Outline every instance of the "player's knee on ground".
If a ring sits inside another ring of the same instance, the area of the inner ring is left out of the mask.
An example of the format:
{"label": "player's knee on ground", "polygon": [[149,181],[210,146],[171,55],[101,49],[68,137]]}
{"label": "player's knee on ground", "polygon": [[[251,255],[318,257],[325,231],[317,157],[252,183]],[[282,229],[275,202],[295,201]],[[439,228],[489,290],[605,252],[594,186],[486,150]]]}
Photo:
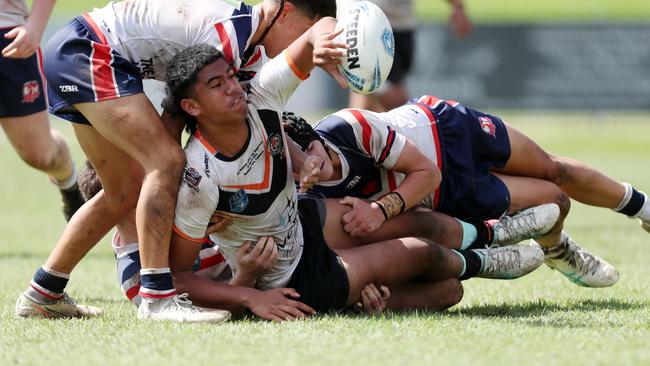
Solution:
{"label": "player's knee on ground", "polygon": [[461,302],[464,295],[464,289],[460,280],[453,278],[444,281],[444,285],[447,290],[443,292],[446,295],[440,299],[440,308],[436,310],[443,310],[451,307]]}

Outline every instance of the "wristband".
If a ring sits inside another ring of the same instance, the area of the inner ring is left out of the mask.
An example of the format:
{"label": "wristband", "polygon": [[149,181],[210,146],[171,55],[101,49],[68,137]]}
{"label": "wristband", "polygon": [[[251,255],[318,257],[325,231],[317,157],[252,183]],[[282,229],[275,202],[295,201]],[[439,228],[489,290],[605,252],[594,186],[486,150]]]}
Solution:
{"label": "wristband", "polygon": [[375,201],[382,210],[386,219],[397,216],[402,213],[405,209],[405,203],[401,195],[397,192],[390,192],[380,197],[377,201]]}

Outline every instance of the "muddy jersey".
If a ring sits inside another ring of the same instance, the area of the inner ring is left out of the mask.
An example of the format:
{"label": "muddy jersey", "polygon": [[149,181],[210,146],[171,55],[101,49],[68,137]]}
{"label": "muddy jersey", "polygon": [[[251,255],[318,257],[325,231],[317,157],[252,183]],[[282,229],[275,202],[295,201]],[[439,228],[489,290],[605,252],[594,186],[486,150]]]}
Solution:
{"label": "muddy jersey", "polygon": [[405,175],[392,170],[404,148],[407,139],[420,149],[423,153],[435,163],[439,161],[440,153],[434,116],[430,108],[420,104],[408,104],[384,113],[377,113],[365,110],[349,109],[343,110],[328,116],[319,122],[315,127],[316,132],[326,140],[328,144],[340,157],[342,168],[342,178],[336,181],[322,182],[311,189],[311,194],[323,197],[338,197],[351,196],[375,199],[395,189],[404,179]]}
{"label": "muddy jersey", "polygon": [[25,23],[30,12],[26,4],[25,0],[0,0],[0,29],[8,28],[12,28]]}
{"label": "muddy jersey", "polygon": [[214,213],[233,218],[233,223],[222,232],[213,234],[209,238],[217,243],[233,271],[237,271],[236,252],[246,240],[254,245],[261,236],[272,236],[278,248],[278,259],[271,269],[258,279],[256,286],[263,290],[284,286],[289,280],[300,259],[303,243],[303,234],[298,216],[297,195],[291,172],[291,166],[281,125],[281,113],[288,99],[304,76],[299,73],[285,52],[264,65],[258,74],[251,80],[248,101],[247,125],[249,130],[249,138],[239,153],[232,157],[223,156],[198,132],[188,140],[185,150],[187,162],[177,201],[174,230],[186,239],[200,241],[205,235],[210,218]]}
{"label": "muddy jersey", "polygon": [[96,31],[104,35],[108,45],[126,59],[132,62],[139,68],[143,78],[162,80],[165,65],[175,54],[189,46],[204,43],[212,45],[223,51],[226,61],[238,69],[250,60],[242,60],[244,53],[250,44],[251,38],[259,25],[259,13],[257,9],[240,1],[221,0],[126,0],[110,3],[102,8],[96,9],[87,14],[98,27]]}

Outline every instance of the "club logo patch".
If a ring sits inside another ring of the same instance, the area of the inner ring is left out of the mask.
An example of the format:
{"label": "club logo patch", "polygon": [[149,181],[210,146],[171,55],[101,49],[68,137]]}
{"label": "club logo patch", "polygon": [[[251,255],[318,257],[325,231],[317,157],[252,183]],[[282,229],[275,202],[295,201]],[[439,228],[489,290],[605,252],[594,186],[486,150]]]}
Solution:
{"label": "club logo patch", "polygon": [[276,133],[275,133],[270,136],[268,143],[268,147],[270,152],[272,156],[276,157],[280,156],[283,152],[283,143],[282,139],[280,135]]}
{"label": "club logo patch", "polygon": [[247,206],[248,206],[249,200],[246,193],[243,189],[238,190],[229,200],[230,210],[235,213],[243,213]]}
{"label": "club logo patch", "polygon": [[32,103],[39,98],[40,94],[40,87],[37,81],[33,80],[25,83],[24,84],[22,89],[23,95],[22,103]]}
{"label": "club logo patch", "polygon": [[186,167],[184,173],[184,181],[187,185],[187,186],[193,190],[198,193],[200,191],[199,186],[202,177],[198,171],[195,168],[191,167]]}
{"label": "club logo patch", "polygon": [[496,127],[490,118],[482,116],[477,118],[484,133],[485,133],[493,137],[494,138],[496,138]]}

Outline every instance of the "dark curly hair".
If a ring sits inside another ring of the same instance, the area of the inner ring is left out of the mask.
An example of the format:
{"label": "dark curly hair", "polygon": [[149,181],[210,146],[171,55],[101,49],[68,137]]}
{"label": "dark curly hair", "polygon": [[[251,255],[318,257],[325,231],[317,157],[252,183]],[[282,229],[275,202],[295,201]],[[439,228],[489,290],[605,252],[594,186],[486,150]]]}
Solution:
{"label": "dark curly hair", "polygon": [[189,90],[196,81],[196,77],[199,71],[208,65],[224,57],[222,53],[213,46],[206,44],[199,44],[188,47],[176,54],[168,63],[165,73],[165,79],[166,85],[165,96],[162,103],[163,108],[174,117],[178,117],[184,120],[186,124],[186,128],[190,133],[194,133],[197,127],[197,123],[195,118],[184,111],[180,105],[181,100],[188,97]]}

